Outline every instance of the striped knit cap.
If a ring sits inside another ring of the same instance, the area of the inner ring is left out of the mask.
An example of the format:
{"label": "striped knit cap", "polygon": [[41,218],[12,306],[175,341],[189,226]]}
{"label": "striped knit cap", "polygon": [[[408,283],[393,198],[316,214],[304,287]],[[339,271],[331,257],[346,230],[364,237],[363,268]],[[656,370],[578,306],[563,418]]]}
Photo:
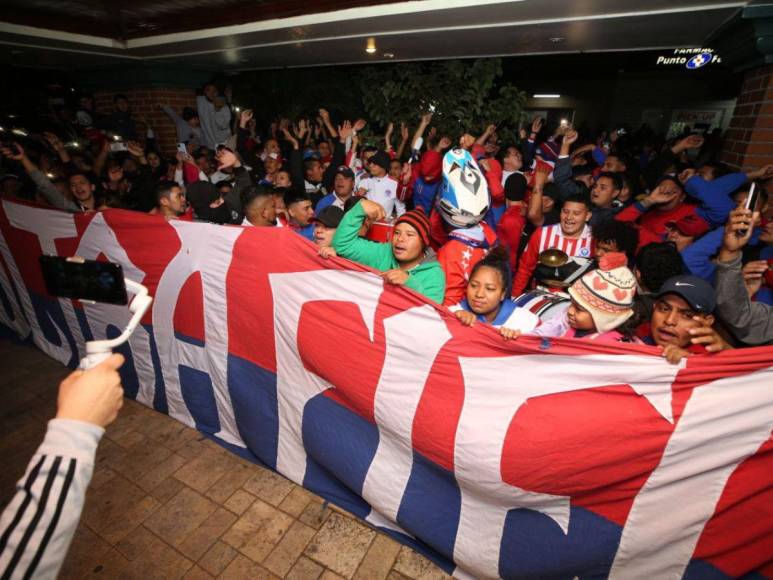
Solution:
{"label": "striped knit cap", "polygon": [[626,267],[627,261],[625,254],[616,252],[611,252],[604,255],[599,261],[599,267],[585,274],[570,287],[569,292],[573,299],[591,314],[597,331],[601,333],[611,331],[619,326],[634,314],[632,309],[636,288],[636,280],[632,272]]}
{"label": "striped knit cap", "polygon": [[406,212],[396,220],[395,227],[401,223],[406,223],[413,227],[418,233],[425,247],[430,246],[430,223],[428,218],[421,207]]}

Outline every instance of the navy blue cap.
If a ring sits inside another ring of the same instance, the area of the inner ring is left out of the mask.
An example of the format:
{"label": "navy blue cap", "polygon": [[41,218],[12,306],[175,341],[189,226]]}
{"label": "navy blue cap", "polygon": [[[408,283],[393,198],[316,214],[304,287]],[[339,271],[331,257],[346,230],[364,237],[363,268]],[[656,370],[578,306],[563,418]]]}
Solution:
{"label": "navy blue cap", "polygon": [[668,294],[676,294],[682,298],[697,312],[708,314],[712,313],[716,306],[715,291],[711,284],[700,278],[690,275],[678,275],[670,278],[663,284],[658,294],[658,298]]}
{"label": "navy blue cap", "polygon": [[336,175],[340,174],[349,179],[354,179],[355,177],[353,170],[349,166],[341,165],[336,170]]}

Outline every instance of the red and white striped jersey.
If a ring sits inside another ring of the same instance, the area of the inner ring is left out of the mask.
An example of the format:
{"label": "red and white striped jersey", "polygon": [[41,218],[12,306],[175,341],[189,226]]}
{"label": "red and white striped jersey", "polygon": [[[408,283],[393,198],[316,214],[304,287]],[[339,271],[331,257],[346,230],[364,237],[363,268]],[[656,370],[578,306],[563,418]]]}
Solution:
{"label": "red and white striped jersey", "polygon": [[578,238],[568,238],[564,236],[559,223],[547,226],[543,226],[533,233],[525,250],[518,263],[518,269],[514,277],[512,294],[515,298],[524,292],[537,266],[538,257],[541,252],[548,249],[559,249],[571,257],[589,258],[593,256],[594,246],[591,227],[586,224]]}
{"label": "red and white striped jersey", "polygon": [[590,226],[586,224],[579,238],[565,238],[559,224],[548,225],[541,227],[537,232],[539,236],[538,253],[548,249],[558,249],[564,252],[571,257],[582,257],[589,258],[592,254],[592,235]]}

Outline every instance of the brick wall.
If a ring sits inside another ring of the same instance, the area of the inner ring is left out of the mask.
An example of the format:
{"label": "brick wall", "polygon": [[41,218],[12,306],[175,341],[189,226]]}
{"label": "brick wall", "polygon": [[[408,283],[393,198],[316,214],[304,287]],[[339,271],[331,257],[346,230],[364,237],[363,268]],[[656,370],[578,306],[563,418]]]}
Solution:
{"label": "brick wall", "polygon": [[164,154],[173,155],[176,148],[176,134],[174,122],[162,111],[158,108],[158,104],[167,104],[180,114],[185,106],[195,107],[195,93],[193,89],[170,88],[137,88],[123,91],[101,92],[95,92],[95,105],[99,113],[108,114],[114,110],[113,98],[116,93],[124,94],[127,98],[135,119],[142,128],[139,122],[146,120],[154,131],[159,144],[159,148]]}
{"label": "brick wall", "polygon": [[735,168],[754,169],[773,161],[773,64],[747,71],[726,137],[721,160]]}

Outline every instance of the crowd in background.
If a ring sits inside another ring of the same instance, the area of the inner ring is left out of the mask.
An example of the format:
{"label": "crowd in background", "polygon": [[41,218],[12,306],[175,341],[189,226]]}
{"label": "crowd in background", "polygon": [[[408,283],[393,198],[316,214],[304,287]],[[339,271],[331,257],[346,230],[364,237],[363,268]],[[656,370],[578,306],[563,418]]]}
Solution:
{"label": "crowd in background", "polygon": [[270,126],[258,128],[252,110],[237,110],[213,83],[199,90],[195,106],[179,110],[157,103],[176,125],[177,151],[160,151],[152,126],[135,118],[126,96],[116,95],[113,112],[96,111],[93,98],[83,94],[73,118],[54,120],[41,133],[2,131],[1,190],[3,198],[20,198],[73,212],[121,209],[147,213],[158,219],[202,220],[232,227],[288,228],[317,245],[323,258],[348,258],[379,270],[387,283],[405,286],[452,310],[462,325],[490,324],[508,341],[523,334],[657,345],[672,363],[692,354],[773,343],[773,212],[767,190],[773,182],[773,164],[745,172],[734,171],[718,162],[722,133],[699,134],[688,129],[670,140],[644,126],[634,130],[624,127],[595,132],[577,131],[566,121],[550,127],[543,118],[530,119],[516,131],[516,142],[501,141],[495,124],[476,134],[462,130],[456,135],[441,134],[432,126],[433,112],[417,113],[416,120],[373,128],[366,119],[335,119],[323,107],[307,118],[275,120]]}

